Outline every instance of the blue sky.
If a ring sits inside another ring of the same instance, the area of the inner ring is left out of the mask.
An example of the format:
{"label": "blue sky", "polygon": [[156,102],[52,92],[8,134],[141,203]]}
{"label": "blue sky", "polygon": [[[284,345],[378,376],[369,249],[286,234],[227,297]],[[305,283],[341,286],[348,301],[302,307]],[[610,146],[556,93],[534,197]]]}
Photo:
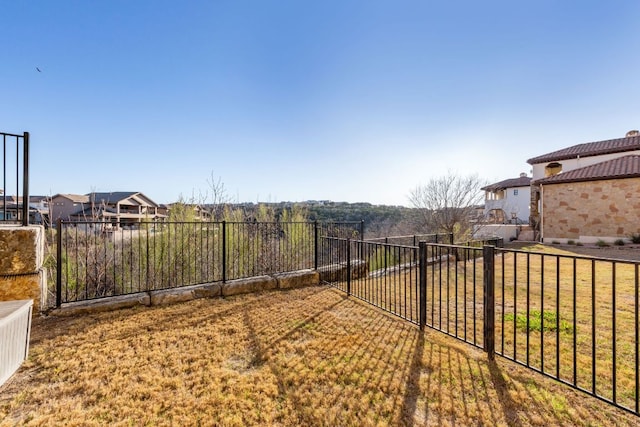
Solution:
{"label": "blue sky", "polygon": [[409,191],[432,178],[451,173],[476,173],[491,183],[530,171],[526,159],[578,143],[621,137],[629,130],[640,128],[640,2],[635,0],[610,2],[545,0],[529,1],[349,1],[230,0],[226,1],[33,1],[1,1],[0,132],[31,132],[31,193],[46,195],[100,191],[141,191],[159,203],[206,196],[211,176],[222,180],[232,201],[299,201],[313,199],[407,205]]}

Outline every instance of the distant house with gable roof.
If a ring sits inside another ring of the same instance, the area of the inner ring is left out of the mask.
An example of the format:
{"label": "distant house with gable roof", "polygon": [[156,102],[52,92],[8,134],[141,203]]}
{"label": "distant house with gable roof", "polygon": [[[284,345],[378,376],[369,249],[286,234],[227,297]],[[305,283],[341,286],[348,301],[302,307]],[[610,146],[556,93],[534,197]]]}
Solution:
{"label": "distant house with gable roof", "polygon": [[530,222],[535,226],[539,239],[544,242],[554,241],[565,242],[571,240],[589,243],[599,240],[610,241],[627,238],[632,234],[640,232],[640,131],[630,131],[622,138],[580,144],[532,158],[527,161],[533,168],[531,191]]}
{"label": "distant house with gable roof", "polygon": [[167,216],[159,212],[160,206],[141,192],[93,192],[85,195],[63,194],[58,194],[52,197],[50,204],[53,222],[59,219],[70,221],[104,221],[116,226],[123,226],[132,225],[147,220],[163,219]]}

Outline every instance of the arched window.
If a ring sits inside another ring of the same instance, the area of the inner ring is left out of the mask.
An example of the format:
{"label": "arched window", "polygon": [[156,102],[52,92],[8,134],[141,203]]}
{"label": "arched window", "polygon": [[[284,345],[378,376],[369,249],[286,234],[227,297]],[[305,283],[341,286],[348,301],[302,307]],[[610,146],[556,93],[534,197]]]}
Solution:
{"label": "arched window", "polygon": [[562,164],[557,162],[553,162],[548,164],[545,168],[545,177],[547,177],[559,174],[562,170]]}

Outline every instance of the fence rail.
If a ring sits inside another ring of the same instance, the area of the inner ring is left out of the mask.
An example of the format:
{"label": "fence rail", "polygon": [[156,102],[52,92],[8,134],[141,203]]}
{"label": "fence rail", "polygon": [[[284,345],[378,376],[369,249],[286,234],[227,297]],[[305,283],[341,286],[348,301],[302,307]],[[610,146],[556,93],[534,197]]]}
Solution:
{"label": "fence rail", "polygon": [[3,142],[2,187],[0,189],[0,223],[19,223],[25,226],[29,224],[29,133],[25,132],[21,135],[0,132],[0,136]]}
{"label": "fence rail", "polygon": [[479,247],[421,242],[418,247],[330,238],[320,243],[330,249],[330,255],[320,264],[329,265],[334,272],[346,267],[345,274],[324,274],[325,281],[351,295],[418,325],[432,328],[485,350],[490,358],[497,354],[632,413],[640,416],[640,364],[639,307],[640,266],[638,262],[512,250],[486,245]]}

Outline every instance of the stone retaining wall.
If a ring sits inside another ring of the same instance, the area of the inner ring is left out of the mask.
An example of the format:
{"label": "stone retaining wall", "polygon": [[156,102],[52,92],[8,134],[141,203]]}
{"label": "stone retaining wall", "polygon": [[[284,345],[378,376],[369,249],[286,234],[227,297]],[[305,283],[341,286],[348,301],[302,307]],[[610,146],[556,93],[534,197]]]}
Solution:
{"label": "stone retaining wall", "polygon": [[261,276],[234,280],[223,283],[210,283],[162,290],[158,290],[114,297],[65,304],[59,309],[52,310],[49,314],[65,316],[79,315],[130,307],[141,306],[151,306],[169,304],[188,301],[199,298],[225,297],[242,294],[281,289],[289,289],[320,284],[319,272],[311,270],[301,270],[294,272],[277,274],[272,276]]}

